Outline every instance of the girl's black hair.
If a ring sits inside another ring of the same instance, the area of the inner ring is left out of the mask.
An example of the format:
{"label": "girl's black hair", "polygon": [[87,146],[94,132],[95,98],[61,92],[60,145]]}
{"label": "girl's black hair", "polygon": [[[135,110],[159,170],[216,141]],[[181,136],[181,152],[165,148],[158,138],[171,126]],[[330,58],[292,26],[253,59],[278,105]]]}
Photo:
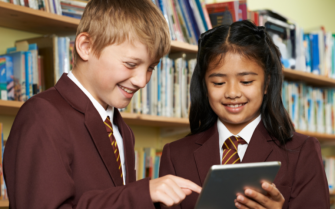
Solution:
{"label": "girl's black hair", "polygon": [[190,91],[191,103],[189,118],[191,131],[191,135],[203,132],[214,125],[218,117],[211,107],[207,97],[207,89],[205,81],[205,74],[211,62],[215,60],[218,56],[224,57],[227,52],[237,53],[244,57],[252,60],[256,62],[263,68],[265,73],[264,84],[264,88],[267,88],[267,94],[264,95],[261,107],[261,115],[263,124],[272,137],[276,138],[282,144],[284,144],[293,137],[294,128],[289,116],[284,107],[282,101],[281,94],[283,78],[282,69],[282,65],[280,59],[281,56],[279,51],[272,41],[270,36],[266,32],[264,27],[258,27],[249,21],[244,20],[228,25],[219,26],[208,31],[202,34],[198,42],[197,63],[191,81]]}

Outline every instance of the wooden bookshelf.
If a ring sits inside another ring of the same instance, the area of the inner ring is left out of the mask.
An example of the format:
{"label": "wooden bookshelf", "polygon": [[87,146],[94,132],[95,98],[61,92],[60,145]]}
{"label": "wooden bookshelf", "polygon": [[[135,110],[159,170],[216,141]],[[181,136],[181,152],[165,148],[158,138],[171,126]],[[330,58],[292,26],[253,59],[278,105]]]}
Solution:
{"label": "wooden bookshelf", "polygon": [[308,84],[315,86],[331,87],[335,87],[335,79],[330,78],[325,76],[319,75],[314,74],[301,71],[297,70],[287,69],[283,69],[283,71],[285,79],[293,80],[298,81],[302,81],[307,83]]}
{"label": "wooden bookshelf", "polygon": [[[122,112],[121,114],[123,118],[128,125],[138,125],[142,126],[161,127],[188,127],[189,123],[188,118],[179,118],[167,117],[148,115],[140,114],[126,113]],[[15,116],[20,108],[23,104],[23,102],[13,101],[8,101],[0,100],[0,115],[6,115]],[[327,134],[297,130],[299,133],[310,136],[315,137],[322,142],[326,142],[335,141],[335,134]]]}
{"label": "wooden bookshelf", "polygon": [[9,207],[9,201],[7,200],[0,200],[0,206],[1,208],[5,207]]}
{"label": "wooden bookshelf", "polygon": [[20,30],[42,34],[53,34],[64,35],[76,32],[76,29],[79,23],[78,19],[68,17],[54,14],[43,11],[33,9],[0,1],[0,26]]}

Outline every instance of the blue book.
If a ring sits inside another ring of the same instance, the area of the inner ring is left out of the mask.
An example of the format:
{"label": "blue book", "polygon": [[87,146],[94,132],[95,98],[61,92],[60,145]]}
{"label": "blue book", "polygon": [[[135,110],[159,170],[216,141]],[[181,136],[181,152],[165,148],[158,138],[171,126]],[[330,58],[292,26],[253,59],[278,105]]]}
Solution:
{"label": "blue book", "polygon": [[[7,100],[14,100],[14,89],[13,72],[13,62],[11,57],[9,56],[0,56],[0,60],[4,58],[4,62],[6,70],[6,82],[7,96]],[[1,61],[0,61],[0,65],[1,65]],[[0,98],[3,99],[3,97]],[[0,68],[1,70],[1,67]]]}
{"label": "blue book", "polygon": [[198,41],[200,36],[200,31],[199,29],[193,13],[192,9],[190,5],[189,0],[182,0],[182,2],[184,5],[183,9],[184,8],[187,14],[188,18],[188,20],[189,20],[191,24],[191,28],[193,29],[194,33],[194,34],[196,41]]}
{"label": "blue book", "polygon": [[196,4],[198,9],[203,23],[206,31],[208,30],[208,26],[206,21],[205,18],[202,6],[200,0],[194,0]]}
{"label": "blue book", "polygon": [[25,101],[27,100],[26,89],[26,78],[25,59],[25,53],[21,51],[17,52],[15,52],[7,54],[5,55],[11,57],[13,64],[13,71],[14,89],[14,100],[19,101]]}
{"label": "blue book", "polygon": [[179,6],[180,6],[183,18],[186,21],[184,21],[186,25],[187,30],[189,35],[190,40],[194,40],[194,43],[192,44],[197,44],[197,40],[192,27],[192,25],[189,17],[188,16],[188,12],[187,14],[186,8],[183,2],[185,0],[178,0]]}
{"label": "blue book", "polygon": [[6,59],[4,57],[0,57],[0,99],[3,100],[7,100],[7,86],[6,69]]}
{"label": "blue book", "polygon": [[155,179],[159,177],[159,172],[160,160],[160,156],[156,155],[155,158],[154,173],[153,179],[154,178]]}
{"label": "blue book", "polygon": [[310,34],[311,48],[312,54],[311,52],[312,57],[311,61],[312,65],[312,73],[319,75],[320,75],[321,71],[320,70],[320,64],[319,49],[319,45],[318,34]]}
{"label": "blue book", "polygon": [[33,74],[32,55],[30,51],[24,52],[25,54],[25,67],[26,89],[26,93],[27,99],[31,98],[33,94]]}
{"label": "blue book", "polygon": [[312,72],[311,67],[312,69],[311,64],[311,57],[310,42],[310,38],[308,34],[304,34],[303,39],[306,47],[305,49],[305,53],[306,67],[306,71],[308,72]]}

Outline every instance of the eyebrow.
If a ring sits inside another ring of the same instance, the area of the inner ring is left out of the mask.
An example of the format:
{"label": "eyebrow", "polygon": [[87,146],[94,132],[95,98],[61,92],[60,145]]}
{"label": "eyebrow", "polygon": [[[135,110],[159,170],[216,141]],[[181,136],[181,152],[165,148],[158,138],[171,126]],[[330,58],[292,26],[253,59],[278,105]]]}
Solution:
{"label": "eyebrow", "polygon": [[[139,58],[133,57],[128,57],[128,58],[141,62],[143,62],[143,60]],[[160,61],[158,61],[151,64],[152,65],[158,65]]]}
{"label": "eyebrow", "polygon": [[[253,72],[240,72],[242,73],[238,73],[237,76],[254,75],[258,75],[257,73]],[[226,74],[218,73],[214,73],[208,76],[211,77],[224,77],[228,76]]]}

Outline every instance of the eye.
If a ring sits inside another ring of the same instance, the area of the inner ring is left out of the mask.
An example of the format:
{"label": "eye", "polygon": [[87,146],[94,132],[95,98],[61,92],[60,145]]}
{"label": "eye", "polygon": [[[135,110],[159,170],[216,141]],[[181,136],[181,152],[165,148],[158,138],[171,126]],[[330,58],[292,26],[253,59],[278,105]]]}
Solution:
{"label": "eye", "polygon": [[124,63],[126,64],[128,68],[132,68],[136,67],[136,64],[132,63],[126,62]]}
{"label": "eye", "polygon": [[241,81],[242,84],[247,85],[252,83],[254,81]]}
{"label": "eye", "polygon": [[155,68],[154,66],[150,66],[148,70],[150,72],[151,72],[156,69]]}
{"label": "eye", "polygon": [[219,86],[225,84],[225,82],[217,83],[213,82],[213,83],[215,86]]}

